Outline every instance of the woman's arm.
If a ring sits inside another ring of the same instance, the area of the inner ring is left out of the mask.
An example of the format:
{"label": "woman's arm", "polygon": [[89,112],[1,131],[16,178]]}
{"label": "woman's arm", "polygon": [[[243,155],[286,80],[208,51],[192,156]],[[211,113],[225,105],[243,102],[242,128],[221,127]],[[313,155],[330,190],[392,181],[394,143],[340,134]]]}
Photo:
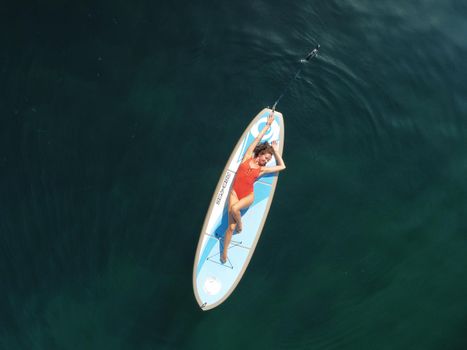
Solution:
{"label": "woman's arm", "polygon": [[242,161],[244,161],[252,157],[253,153],[254,150],[272,124],[274,120],[274,111],[272,111],[268,117],[267,122],[266,124],[258,135],[254,140],[245,153]]}
{"label": "woman's arm", "polygon": [[277,141],[273,141],[275,142],[272,142],[272,147],[274,151],[274,156],[276,160],[276,166],[268,167],[262,167],[259,176],[270,173],[278,172],[283,170],[286,169],[286,165],[278,151],[278,146]]}

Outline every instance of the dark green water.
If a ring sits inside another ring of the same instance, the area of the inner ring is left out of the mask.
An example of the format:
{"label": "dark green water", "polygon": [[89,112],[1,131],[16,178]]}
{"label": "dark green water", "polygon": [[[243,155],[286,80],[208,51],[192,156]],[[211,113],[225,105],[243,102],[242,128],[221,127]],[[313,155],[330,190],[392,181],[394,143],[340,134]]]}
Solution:
{"label": "dark green water", "polygon": [[[467,99],[467,6],[465,1],[296,1],[292,2],[242,1],[193,1],[160,3],[152,1],[87,1],[76,4],[59,0],[19,2],[0,6],[0,349],[139,349],[423,349],[463,350],[467,348],[467,238]],[[288,169],[281,175],[270,215],[250,267],[233,295],[221,306],[207,313],[199,310],[192,292],[192,267],[199,234],[214,188],[233,146],[255,113],[275,100],[298,67],[298,60],[319,41],[322,55],[307,66],[277,108],[285,115],[286,131],[284,158]]]}

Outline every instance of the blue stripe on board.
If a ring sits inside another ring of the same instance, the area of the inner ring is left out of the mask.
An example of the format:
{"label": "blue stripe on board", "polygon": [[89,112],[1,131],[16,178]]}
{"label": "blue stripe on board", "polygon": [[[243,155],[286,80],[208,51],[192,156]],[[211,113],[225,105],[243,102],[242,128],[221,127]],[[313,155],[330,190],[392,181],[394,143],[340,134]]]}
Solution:
{"label": "blue stripe on board", "polygon": [[197,269],[197,275],[199,275],[199,273],[204,263],[207,259],[214,246],[215,246],[218,240],[219,239],[217,239],[213,237],[209,237],[205,247],[199,261]]}

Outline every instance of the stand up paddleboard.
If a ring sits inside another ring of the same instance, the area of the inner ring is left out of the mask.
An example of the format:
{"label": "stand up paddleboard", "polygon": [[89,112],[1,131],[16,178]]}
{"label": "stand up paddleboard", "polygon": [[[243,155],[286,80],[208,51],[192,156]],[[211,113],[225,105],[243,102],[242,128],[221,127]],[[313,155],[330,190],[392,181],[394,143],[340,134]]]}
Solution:
{"label": "stand up paddleboard", "polygon": [[[201,233],[194,262],[193,279],[194,294],[199,305],[203,310],[209,310],[221,304],[233,292],[243,275],[253,254],[270,208],[278,178],[278,173],[267,174],[259,178],[254,185],[254,201],[250,207],[242,212],[243,229],[241,233],[234,232],[228,251],[228,260],[224,265],[220,261],[220,255],[223,249],[224,235],[227,228],[228,218],[228,195],[237,170],[246,151],[256,137],[265,125],[268,117],[273,110],[265,108],[252,120],[237,143],[219,180],[208,210]],[[279,152],[282,156],[284,141],[284,126],[283,117],[280,112],[274,111],[275,119],[270,128],[261,140],[270,142],[278,141]],[[266,166],[272,166],[277,165],[274,156]]]}

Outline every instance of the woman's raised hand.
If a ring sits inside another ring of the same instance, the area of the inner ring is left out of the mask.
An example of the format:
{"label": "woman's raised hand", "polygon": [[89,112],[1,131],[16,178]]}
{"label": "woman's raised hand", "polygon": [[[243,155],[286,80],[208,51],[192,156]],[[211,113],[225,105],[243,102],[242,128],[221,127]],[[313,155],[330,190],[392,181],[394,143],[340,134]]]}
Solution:
{"label": "woman's raised hand", "polygon": [[272,124],[274,120],[274,112],[271,112],[269,116],[268,117],[267,121],[267,125],[270,125],[268,126],[272,125]]}
{"label": "woman's raised hand", "polygon": [[272,140],[271,145],[275,152],[278,152],[279,146],[278,141],[273,141]]}

